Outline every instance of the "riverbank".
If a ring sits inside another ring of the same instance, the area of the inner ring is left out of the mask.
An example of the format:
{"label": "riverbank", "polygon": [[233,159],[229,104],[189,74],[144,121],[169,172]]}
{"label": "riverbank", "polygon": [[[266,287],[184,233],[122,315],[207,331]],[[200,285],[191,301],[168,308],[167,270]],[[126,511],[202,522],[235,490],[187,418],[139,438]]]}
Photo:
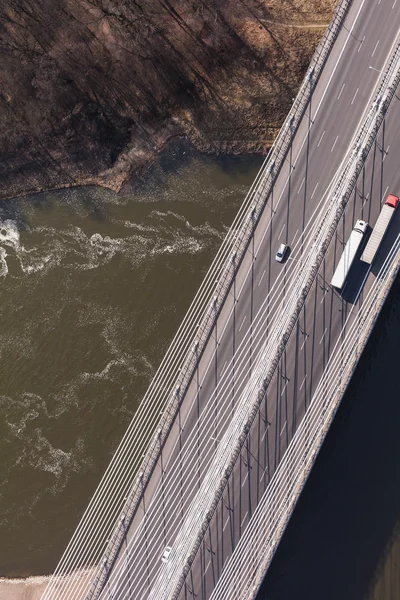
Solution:
{"label": "riverbank", "polygon": [[273,141],[296,93],[313,52],[332,14],[336,0],[256,0],[197,3],[187,0],[126,2],[91,0],[41,0],[32,12],[26,11],[24,0],[14,0],[5,11],[3,22],[3,69],[0,93],[0,197],[7,198],[50,189],[82,185],[100,185],[118,192],[125,182],[148,167],[173,137],[187,137],[199,151],[220,154],[265,153]]}

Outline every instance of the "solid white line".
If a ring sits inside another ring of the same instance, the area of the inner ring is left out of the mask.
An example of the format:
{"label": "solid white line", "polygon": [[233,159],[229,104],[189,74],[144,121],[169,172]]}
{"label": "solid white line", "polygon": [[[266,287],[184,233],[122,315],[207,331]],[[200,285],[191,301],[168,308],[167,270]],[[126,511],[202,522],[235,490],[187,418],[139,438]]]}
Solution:
{"label": "solid white line", "polygon": [[298,193],[297,191],[298,195],[305,181],[305,177],[304,177],[298,189]]}
{"label": "solid white line", "polygon": [[373,57],[379,44],[379,40],[378,40],[374,48],[373,52],[371,56],[371,58]]}
{"label": "solid white line", "polygon": [[246,475],[241,485],[242,488],[244,486],[246,481],[248,477],[248,470],[246,474]]}
{"label": "solid white line", "polygon": [[355,93],[351,102],[351,104],[352,106],[354,102],[359,90],[359,89],[358,87]]}
{"label": "solid white line", "polygon": [[326,327],[325,330],[323,334],[319,343],[320,344],[321,344],[325,336],[327,329]]}
{"label": "solid white line", "polygon": [[[359,53],[363,44],[364,40],[365,40],[365,36],[364,36],[361,42],[357,52]],[[380,2],[380,0],[379,0],[378,5]]]}
{"label": "solid white line", "polygon": [[282,228],[278,236],[278,238],[280,238],[283,232],[283,229],[284,231],[286,225],[284,224],[282,227]]}
{"label": "solid white line", "polygon": [[324,130],[317,145],[317,147],[319,147],[323,138],[325,134],[325,130]]}
{"label": "solid white line", "polygon": [[389,186],[387,186],[382,197],[381,202],[382,203],[386,197],[386,196],[388,189]]}
{"label": "solid white line", "polygon": [[300,392],[303,387],[307,377],[307,376],[306,374],[301,385],[299,389]]}
{"label": "solid white line", "polygon": [[240,326],[239,331],[240,332],[246,319],[246,315],[245,315]]}
{"label": "solid white line", "polygon": [[342,93],[345,86],[345,83],[343,83],[342,87],[338,96],[337,99],[338,101],[340,98]]}
{"label": "solid white line", "polygon": [[281,437],[283,432],[286,427],[287,423],[287,421],[285,421],[285,422],[280,433],[280,437]]}
{"label": "solid white line", "polygon": [[258,284],[259,287],[263,279],[266,272],[266,270],[263,271],[265,272],[263,272]]}
{"label": "solid white line", "polygon": [[337,136],[333,145],[331,149],[331,153],[335,147],[336,144],[339,136]]}
{"label": "solid white line", "polygon": [[226,367],[228,361],[225,361],[225,363],[221,372],[221,375],[220,376],[222,377]]}
{"label": "solid white line", "polygon": [[248,512],[247,510],[246,512],[243,519],[241,523],[241,527],[243,527],[243,524],[247,516]]}
{"label": "solid white line", "polygon": [[318,181],[311,196],[311,200],[315,194],[316,191],[319,184],[319,183]]}

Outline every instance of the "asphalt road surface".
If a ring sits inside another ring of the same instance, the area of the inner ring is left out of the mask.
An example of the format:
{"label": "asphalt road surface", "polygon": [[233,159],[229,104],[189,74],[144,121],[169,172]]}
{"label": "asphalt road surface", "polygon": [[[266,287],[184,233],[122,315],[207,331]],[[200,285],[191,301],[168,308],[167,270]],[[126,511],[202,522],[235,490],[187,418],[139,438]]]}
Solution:
{"label": "asphalt road surface", "polygon": [[[144,495],[144,501],[129,529],[119,558],[101,597],[148,599],[158,577],[168,571],[168,563],[161,560],[165,547],[171,546],[170,562],[174,560],[174,543],[185,513],[204,478],[209,463],[256,363],[260,344],[268,339],[275,319],[285,311],[285,302],[302,257],[309,251],[310,234],[335,176],[349,152],[355,135],[372,102],[381,73],[398,40],[400,23],[400,2],[368,0],[355,0],[340,33],[302,120],[263,214],[255,226],[253,240],[239,269],[207,347],[199,359],[197,371],[183,400],[179,416]],[[224,564],[238,541],[305,412],[336,343],[344,338],[352,313],[358,310],[396,233],[400,232],[400,212],[395,216],[388,235],[371,270],[357,261],[341,294],[330,286],[330,280],[355,221],[361,217],[373,226],[387,193],[400,194],[400,180],[397,155],[400,123],[400,101],[396,98],[392,105],[315,282],[270,385],[267,396],[209,528],[181,593],[181,598],[209,598]],[[283,265],[275,261],[275,254],[281,241],[289,244],[291,251]],[[258,324],[263,313],[263,326]]]}

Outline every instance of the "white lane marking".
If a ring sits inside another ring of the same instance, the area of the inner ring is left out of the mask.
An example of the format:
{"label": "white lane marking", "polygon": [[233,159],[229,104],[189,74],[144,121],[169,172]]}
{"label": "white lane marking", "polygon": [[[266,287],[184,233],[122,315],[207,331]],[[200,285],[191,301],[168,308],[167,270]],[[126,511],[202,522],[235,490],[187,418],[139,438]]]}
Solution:
{"label": "white lane marking", "polygon": [[263,441],[267,433],[269,426],[268,424],[266,428],[266,429],[261,439],[261,441]]}
{"label": "white lane marking", "polygon": [[337,99],[338,101],[340,98],[342,93],[345,86],[345,83],[343,83],[342,87],[338,96]]}
{"label": "white lane marking", "polygon": [[397,0],[394,0],[394,2],[392,6],[392,10],[396,4]]}
{"label": "white lane marking", "polygon": [[384,154],[383,161],[384,161],[387,155],[390,148],[390,146],[389,144],[387,148],[385,152],[384,150]]}
{"label": "white lane marking", "polygon": [[302,350],[304,346],[305,345],[308,338],[308,336],[306,337],[305,338],[301,347],[300,350]]}
{"label": "white lane marking", "polygon": [[299,229],[296,230],[298,231],[296,231],[292,240],[292,245],[294,245],[295,240],[299,231]]}
{"label": "white lane marking", "polygon": [[223,527],[223,531],[224,531],[226,527],[230,520],[230,518],[229,516],[226,520],[226,521]]}
{"label": "white lane marking", "polygon": [[382,203],[386,197],[386,196],[388,189],[389,186],[387,186],[384,192],[382,197],[381,202]]}
{"label": "white lane marking", "polygon": [[286,428],[287,422],[286,420],[285,422],[280,433],[280,435],[281,437],[283,433],[285,428]]}
{"label": "white lane marking", "polygon": [[286,226],[285,223],[282,227],[282,228],[278,236],[278,238],[280,238]]}
{"label": "white lane marking", "polygon": [[283,395],[285,391],[288,384],[288,380],[287,380],[283,389],[282,388],[281,396]]}
{"label": "white lane marking", "polygon": [[228,361],[225,361],[223,368],[221,372],[221,378],[224,372]]}
{"label": "white lane marking", "polygon": [[351,102],[351,104],[352,106],[354,102],[359,90],[359,89],[358,87],[355,93]]}
{"label": "white lane marking", "polygon": [[317,147],[319,147],[325,134],[325,130],[324,130],[317,145]]}
{"label": "white lane marking", "polygon": [[321,344],[324,338],[327,331],[327,328],[325,328],[325,330],[323,334],[319,343],[320,344]]}
{"label": "white lane marking", "polygon": [[246,475],[241,485],[242,488],[244,486],[246,481],[248,477],[248,470],[246,474]]}
{"label": "white lane marking", "polygon": [[261,482],[264,477],[266,473],[267,469],[264,469],[262,474],[259,480]]}
{"label": "white lane marking", "polygon": [[369,68],[370,69],[371,69],[378,72],[378,73],[382,73],[380,72],[382,71],[370,65]]}
{"label": "white lane marking", "polygon": [[311,200],[315,194],[316,191],[319,184],[319,183],[318,181],[311,196]]}
{"label": "white lane marking", "polygon": [[[364,40],[365,40],[365,36],[364,36],[361,42],[357,52],[359,53],[363,44]],[[379,0],[378,5],[380,2],[380,0]]]}
{"label": "white lane marking", "polygon": [[247,510],[246,512],[243,519],[241,523],[241,527],[243,527],[243,524],[247,516],[248,512]]}
{"label": "white lane marking", "polygon": [[301,391],[305,383],[307,376],[306,374],[301,385],[299,389],[299,391]]}
{"label": "white lane marking", "polygon": [[333,151],[337,142],[339,136],[336,136],[335,142],[334,143],[331,149],[331,153]]}
{"label": "white lane marking", "polygon": [[367,199],[365,199],[363,203],[361,208],[363,209],[367,201]]}
{"label": "white lane marking", "polygon": [[245,315],[240,326],[239,331],[240,332],[246,319],[246,315]]}
{"label": "white lane marking", "polygon": [[206,569],[205,570],[205,574],[206,574],[209,567],[211,563],[211,560],[210,560],[207,565]]}
{"label": "white lane marking", "polygon": [[298,195],[305,181],[305,179],[304,177],[298,189],[298,193],[297,191]]}
{"label": "white lane marking", "polygon": [[379,44],[379,39],[376,44],[372,53],[371,58],[373,57]]}
{"label": "white lane marking", "polygon": [[329,290],[325,290],[323,297],[320,302],[321,305],[323,302],[324,302],[326,294],[327,294]]}
{"label": "white lane marking", "polygon": [[258,284],[259,287],[263,279],[266,272],[266,270],[263,271],[265,272],[263,272]]}

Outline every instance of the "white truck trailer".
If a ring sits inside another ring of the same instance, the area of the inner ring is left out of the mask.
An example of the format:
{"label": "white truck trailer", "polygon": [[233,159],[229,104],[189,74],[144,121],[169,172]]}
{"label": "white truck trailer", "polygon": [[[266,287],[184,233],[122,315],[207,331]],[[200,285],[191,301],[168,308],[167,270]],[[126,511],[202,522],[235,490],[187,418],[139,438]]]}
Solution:
{"label": "white truck trailer", "polygon": [[344,285],[351,267],[362,242],[365,234],[368,228],[368,223],[358,219],[355,225],[346,244],[331,281],[331,285],[340,290]]}
{"label": "white truck trailer", "polygon": [[399,201],[398,197],[390,194],[386,200],[382,208],[370,237],[361,257],[361,260],[371,265],[373,261],[386,233],[392,218],[398,205]]}

